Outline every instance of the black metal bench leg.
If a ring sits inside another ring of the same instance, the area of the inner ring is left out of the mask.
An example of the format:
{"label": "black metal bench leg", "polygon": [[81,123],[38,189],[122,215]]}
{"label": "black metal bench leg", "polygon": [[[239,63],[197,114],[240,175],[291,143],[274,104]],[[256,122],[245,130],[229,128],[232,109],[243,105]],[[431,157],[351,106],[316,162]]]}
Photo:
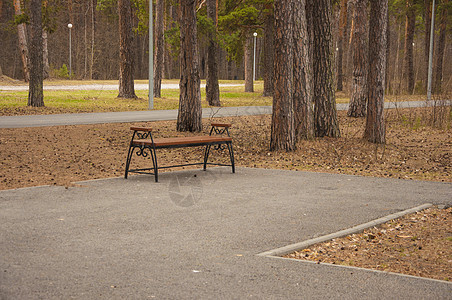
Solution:
{"label": "black metal bench leg", "polygon": [[211,147],[211,145],[206,145],[205,151],[204,154],[204,159],[203,170],[206,171],[206,168],[209,155]]}
{"label": "black metal bench leg", "polygon": [[156,149],[154,148],[149,148],[149,150],[150,150],[153,163],[154,169],[155,182],[158,182],[158,163],[156,153]]}
{"label": "black metal bench leg", "polygon": [[129,146],[129,148],[128,155],[126,160],[125,175],[125,179],[129,178],[128,177],[128,172],[130,165],[131,160],[133,153],[133,148],[135,147]]}
{"label": "black metal bench leg", "polygon": [[233,173],[235,173],[235,163],[233,150],[232,143],[227,143],[227,145],[229,152],[231,162],[232,172]]}

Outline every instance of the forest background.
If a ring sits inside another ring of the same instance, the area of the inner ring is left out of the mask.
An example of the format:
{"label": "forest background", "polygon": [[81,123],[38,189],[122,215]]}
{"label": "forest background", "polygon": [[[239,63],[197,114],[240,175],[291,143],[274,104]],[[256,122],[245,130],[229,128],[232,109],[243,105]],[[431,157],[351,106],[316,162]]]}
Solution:
{"label": "forest background", "polygon": [[[44,69],[46,78],[69,78],[69,31],[71,31],[72,65],[72,78],[88,80],[94,79],[118,79],[120,67],[118,2],[110,0],[47,0],[43,2]],[[388,93],[426,94],[429,40],[431,19],[431,0],[389,0],[388,34],[389,40],[387,54],[386,87]],[[219,0],[217,4],[218,24],[216,31],[220,47],[217,56],[219,79],[238,80],[249,79],[245,67],[253,58],[253,33],[256,32],[256,79],[263,79],[268,71],[265,61],[265,47],[266,19],[272,0],[245,0],[241,1]],[[16,79],[27,80],[22,61],[23,47],[20,43],[21,31],[27,36],[27,24],[29,20],[28,0],[0,1],[0,74]],[[353,69],[352,49],[354,0],[333,1],[333,34],[335,77],[337,90],[349,92]],[[452,47],[450,41],[452,22],[451,5],[448,0],[439,0],[436,5],[433,65],[433,85],[435,93],[451,91],[452,81]],[[163,23],[164,33],[163,78],[171,79],[180,78],[179,54],[180,40],[180,16],[178,1],[162,0],[164,11]],[[132,4],[134,79],[148,79],[149,36],[148,31],[149,1],[133,0]],[[207,16],[206,1],[201,1],[197,4],[198,46],[201,78],[206,78],[209,37],[213,24]],[[154,15],[156,8],[158,1],[154,1]],[[69,23],[73,25],[72,29],[67,28]]]}

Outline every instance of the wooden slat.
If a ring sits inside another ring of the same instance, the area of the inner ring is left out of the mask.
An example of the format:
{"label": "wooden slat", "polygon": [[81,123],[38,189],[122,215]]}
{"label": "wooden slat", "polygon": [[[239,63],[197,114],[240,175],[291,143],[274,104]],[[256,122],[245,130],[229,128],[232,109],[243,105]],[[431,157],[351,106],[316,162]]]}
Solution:
{"label": "wooden slat", "polygon": [[232,126],[232,124],[228,123],[211,123],[211,126],[220,127],[226,127],[228,128]]}
{"label": "wooden slat", "polygon": [[137,131],[143,131],[147,132],[152,131],[152,128],[148,127],[130,127],[130,130]]}

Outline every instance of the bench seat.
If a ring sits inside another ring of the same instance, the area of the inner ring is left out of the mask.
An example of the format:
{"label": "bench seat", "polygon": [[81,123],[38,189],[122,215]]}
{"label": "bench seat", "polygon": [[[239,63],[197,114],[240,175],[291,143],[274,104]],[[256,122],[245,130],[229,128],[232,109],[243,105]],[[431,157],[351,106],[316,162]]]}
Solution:
{"label": "bench seat", "polygon": [[133,140],[133,145],[146,145],[150,146],[154,145],[156,149],[161,148],[168,148],[187,147],[196,146],[209,145],[222,144],[228,142],[232,142],[232,137],[212,136],[193,136],[191,137],[186,137],[164,138],[157,138],[152,140],[150,139],[137,139]]}

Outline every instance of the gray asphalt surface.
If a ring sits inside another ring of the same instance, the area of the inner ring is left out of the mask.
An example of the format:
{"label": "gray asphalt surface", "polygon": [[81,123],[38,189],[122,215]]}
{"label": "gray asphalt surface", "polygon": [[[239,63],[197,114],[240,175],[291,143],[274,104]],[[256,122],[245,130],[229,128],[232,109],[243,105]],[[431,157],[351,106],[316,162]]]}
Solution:
{"label": "gray asphalt surface", "polygon": [[451,299],[452,283],[361,269],[258,256],[262,252],[341,230],[425,203],[452,205],[452,184],[290,171],[238,168],[236,175],[231,173],[229,168],[212,168],[205,171],[186,171],[162,173],[159,183],[154,183],[152,176],[131,176],[128,180],[118,178],[81,182],[78,187],[49,186],[0,191],[0,299],[219,299],[332,299]]}
{"label": "gray asphalt surface", "polygon": [[[45,84],[43,87],[44,90],[119,90],[119,84],[88,84],[66,85],[49,85]],[[11,85],[13,86],[0,85],[0,91],[28,91],[29,87],[28,85]],[[179,89],[179,83],[165,83],[161,85],[161,89]],[[134,90],[148,90],[150,85],[146,84],[142,84],[134,83]],[[228,84],[222,83],[219,87],[236,86],[243,86],[243,84]],[[205,88],[205,84],[201,84],[201,88]]]}
{"label": "gray asphalt surface", "polygon": [[[177,119],[178,110],[153,110],[149,111],[110,112],[104,113],[91,113],[69,114],[40,115],[20,116],[0,116],[0,128],[12,128],[69,125],[95,124],[104,123],[138,122],[143,121],[150,121],[173,120]],[[219,108],[213,107],[203,109],[203,118],[250,115],[272,114],[272,106],[248,106],[246,107],[223,107]],[[424,101],[413,101],[409,102],[391,102],[385,103],[385,108],[391,108],[422,107],[428,104]],[[337,104],[337,110],[348,110],[348,104]],[[434,105],[434,101],[428,105]]]}

